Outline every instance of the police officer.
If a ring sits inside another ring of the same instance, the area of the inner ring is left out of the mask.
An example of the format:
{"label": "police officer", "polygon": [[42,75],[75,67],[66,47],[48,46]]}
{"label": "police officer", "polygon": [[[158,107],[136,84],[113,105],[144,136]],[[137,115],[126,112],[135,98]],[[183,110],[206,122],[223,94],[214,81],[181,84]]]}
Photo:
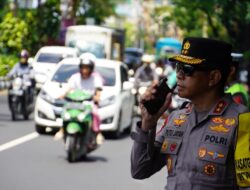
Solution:
{"label": "police officer", "polygon": [[171,93],[168,93],[164,103],[157,113],[151,115],[143,105],[144,102],[154,99],[154,95],[157,89],[157,85],[152,85],[143,96],[140,104],[142,111],[142,121],[137,123],[136,132],[132,133],[131,136],[134,142],[131,154],[131,173],[133,178],[138,179],[143,179],[149,177],[166,166],[167,184],[165,190],[227,190],[250,189],[250,179],[249,130],[250,114],[245,106],[234,102],[230,94],[224,94],[224,88],[230,68],[231,56],[231,45],[225,42],[204,38],[185,38],[183,42],[181,54],[173,56],[170,60],[176,62],[177,74],[177,83],[178,95],[183,98],[188,98],[190,102],[185,108],[175,111],[170,114],[160,130],[156,133],[157,122],[161,115],[166,111],[170,104],[171,100]]}
{"label": "police officer", "polygon": [[233,60],[231,64],[230,75],[229,73],[228,81],[228,85],[226,89],[226,93],[230,93],[235,101],[235,102],[246,105],[248,108],[250,107],[249,102],[249,96],[248,91],[246,87],[242,82],[238,80],[239,64],[240,64],[238,60]]}

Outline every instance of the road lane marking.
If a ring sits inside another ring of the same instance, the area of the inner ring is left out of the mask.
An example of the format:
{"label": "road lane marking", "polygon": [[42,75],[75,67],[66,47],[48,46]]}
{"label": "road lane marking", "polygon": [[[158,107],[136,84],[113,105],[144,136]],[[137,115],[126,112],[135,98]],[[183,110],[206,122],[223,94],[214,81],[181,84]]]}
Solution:
{"label": "road lane marking", "polygon": [[22,137],[19,138],[11,141],[4,144],[0,145],[0,152],[13,147],[21,144],[25,142],[29,141],[38,137],[40,135],[36,132],[32,132],[34,133],[31,133]]}

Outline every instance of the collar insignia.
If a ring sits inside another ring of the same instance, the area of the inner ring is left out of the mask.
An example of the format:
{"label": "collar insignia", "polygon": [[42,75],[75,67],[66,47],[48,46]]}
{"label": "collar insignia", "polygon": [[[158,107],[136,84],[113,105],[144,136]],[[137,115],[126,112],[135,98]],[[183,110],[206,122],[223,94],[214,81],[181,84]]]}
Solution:
{"label": "collar insignia", "polygon": [[227,104],[227,102],[223,100],[222,100],[218,102],[213,111],[213,114],[219,114],[223,112]]}

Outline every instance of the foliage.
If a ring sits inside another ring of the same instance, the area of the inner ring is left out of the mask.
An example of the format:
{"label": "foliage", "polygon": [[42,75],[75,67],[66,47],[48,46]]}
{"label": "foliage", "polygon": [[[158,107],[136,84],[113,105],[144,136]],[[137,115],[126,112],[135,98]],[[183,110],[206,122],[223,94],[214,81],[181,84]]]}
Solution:
{"label": "foliage", "polygon": [[184,32],[184,36],[190,35],[197,36],[206,36],[225,40],[231,42],[235,48],[234,52],[235,51],[244,51],[249,49],[248,44],[250,44],[250,38],[248,34],[250,29],[250,0],[234,0],[230,1],[226,0],[211,0],[207,1],[195,0],[172,0],[172,3],[174,6],[172,18]]}
{"label": "foliage", "polygon": [[12,13],[8,13],[4,18],[4,19],[0,24],[0,51],[3,53],[13,53],[17,54],[23,47],[24,42],[28,35],[27,25],[25,21],[24,21],[19,18],[13,16]]}
{"label": "foliage", "polygon": [[105,21],[103,20],[109,16],[114,15],[115,15],[115,11],[114,9],[116,3],[118,3],[114,0],[104,0],[106,1],[100,0],[78,0],[78,6],[80,6],[76,9],[77,23],[80,24],[85,24],[86,22],[86,18],[94,18],[96,24],[101,24]]}
{"label": "foliage", "polygon": [[46,44],[49,40],[51,40],[55,41],[57,38],[59,33],[60,21],[60,0],[47,0],[45,3],[40,5],[37,10],[36,21],[37,27],[37,31],[36,31],[40,41],[41,46],[42,45]]}
{"label": "foliage", "polygon": [[4,76],[8,73],[9,69],[10,69],[17,63],[18,59],[18,57],[14,55],[4,55],[0,54],[0,76]]}
{"label": "foliage", "polygon": [[0,20],[1,22],[4,16],[7,12],[7,7],[8,3],[7,5],[8,1],[9,0],[1,0],[0,3]]}

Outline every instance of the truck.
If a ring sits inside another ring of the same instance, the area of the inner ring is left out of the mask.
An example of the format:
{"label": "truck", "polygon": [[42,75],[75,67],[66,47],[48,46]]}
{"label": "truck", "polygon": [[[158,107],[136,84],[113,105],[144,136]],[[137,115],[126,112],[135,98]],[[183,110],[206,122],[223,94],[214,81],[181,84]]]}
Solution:
{"label": "truck", "polygon": [[75,25],[67,27],[65,38],[65,46],[73,47],[77,48],[80,54],[87,52],[93,53],[97,58],[105,58],[107,59],[123,61],[124,57],[125,35],[125,30],[103,26],[91,25]]}

